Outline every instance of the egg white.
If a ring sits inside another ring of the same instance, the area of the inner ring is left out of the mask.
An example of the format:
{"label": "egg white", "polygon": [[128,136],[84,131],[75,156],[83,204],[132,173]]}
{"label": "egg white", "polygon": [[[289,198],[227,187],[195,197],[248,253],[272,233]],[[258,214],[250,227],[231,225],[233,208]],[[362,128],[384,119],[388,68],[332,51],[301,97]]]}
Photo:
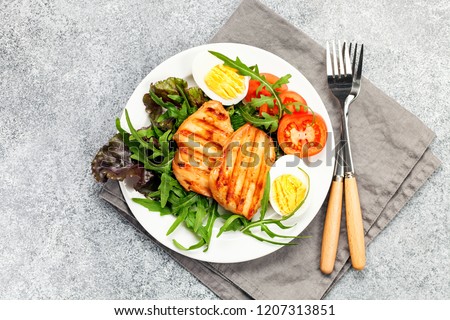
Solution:
{"label": "egg white", "polygon": [[[299,179],[306,188],[306,194],[308,194],[308,178],[302,170],[306,172],[309,176],[308,170],[301,159],[294,155],[286,155],[279,158],[271,168],[269,173],[270,177],[271,186],[270,191],[270,195],[269,200],[271,205],[275,212],[281,216],[283,216],[275,200],[274,188],[272,188],[274,180],[279,177],[286,174],[290,174]],[[305,208],[307,204],[306,200],[300,208]]]}
{"label": "egg white", "polygon": [[223,61],[214,56],[207,51],[203,51],[196,56],[193,61],[192,66],[192,74],[194,79],[197,84],[204,92],[210,99],[215,100],[221,102],[224,106],[234,105],[244,99],[247,94],[248,90],[250,77],[244,77],[244,81],[245,87],[244,91],[236,97],[231,99],[227,99],[223,98],[215,93],[209,88],[205,82],[205,77],[210,70],[214,67],[219,64],[223,64]]}

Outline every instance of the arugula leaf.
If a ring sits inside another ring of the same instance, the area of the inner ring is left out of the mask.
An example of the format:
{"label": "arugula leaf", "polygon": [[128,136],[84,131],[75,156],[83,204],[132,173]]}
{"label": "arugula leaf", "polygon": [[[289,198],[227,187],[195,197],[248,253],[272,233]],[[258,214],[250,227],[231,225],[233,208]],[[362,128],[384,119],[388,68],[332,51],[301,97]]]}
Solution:
{"label": "arugula leaf", "polygon": [[172,208],[173,212],[176,212],[182,209],[187,208],[192,205],[197,201],[199,196],[198,194],[194,192],[190,192],[183,200],[182,203],[179,203],[172,205]]}
{"label": "arugula leaf", "polygon": [[296,245],[296,243],[288,242],[288,243],[273,241],[256,235],[250,231],[248,230],[244,231],[242,231],[243,233],[252,237],[260,241],[278,245]]}
{"label": "arugula leaf", "polygon": [[230,226],[234,223],[235,220],[242,219],[242,216],[235,214],[233,215],[232,215],[228,218],[220,229],[218,234],[217,235],[218,238],[223,232],[228,231],[230,230]]}
{"label": "arugula leaf", "polygon": [[240,107],[236,108],[238,109],[244,119],[248,122],[257,127],[263,128],[267,130],[272,133],[276,131],[278,127],[278,119],[276,116],[272,116],[267,113],[263,112],[262,114],[263,118],[253,116],[249,113],[245,107]]}
{"label": "arugula leaf", "polygon": [[160,163],[155,163],[148,160],[148,158],[143,150],[137,147],[131,147],[130,150],[132,152],[131,157],[131,159],[137,160],[143,164],[145,169],[152,171],[155,171],[161,173],[166,172],[170,172],[173,159],[174,152],[169,153],[168,157],[165,157],[163,161]]}
{"label": "arugula leaf", "polygon": [[182,185],[178,185],[178,188],[174,188],[172,189],[173,195],[174,193],[177,197],[181,198],[186,196],[186,192],[184,190],[181,186]]}
{"label": "arugula leaf", "polygon": [[218,209],[218,203],[214,200],[211,206],[210,205],[209,216],[208,221],[205,227],[206,231],[206,247],[204,250],[205,253],[208,250],[210,242],[212,235],[214,223],[218,216],[219,216]]}
{"label": "arugula leaf", "polygon": [[143,97],[143,102],[146,107],[146,111],[149,115],[150,120],[153,126],[165,131],[170,129],[174,126],[175,119],[168,117],[168,114],[164,115],[163,112],[163,108],[159,105],[151,98],[150,93],[146,93]]}
{"label": "arugula leaf", "polygon": [[278,79],[272,86],[273,89],[277,89],[282,87],[283,84],[288,84],[291,77],[291,75],[289,74],[286,75]]}
{"label": "arugula leaf", "polygon": [[169,196],[171,188],[170,178],[168,174],[167,173],[163,173],[161,176],[161,183],[158,189],[159,189],[161,193],[160,196],[161,207],[163,208],[166,206]]}
{"label": "arugula leaf", "polygon": [[268,235],[272,238],[276,237],[280,238],[293,239],[307,238],[311,238],[311,236],[290,236],[277,234],[271,231],[267,226],[268,225],[262,225],[262,230]]}
{"label": "arugula leaf", "polygon": [[201,240],[197,243],[191,246],[186,248],[186,247],[180,244],[177,240],[174,239],[172,240],[174,244],[178,249],[186,251],[192,250],[200,248],[205,245],[205,240],[203,239],[199,239]]}
{"label": "arugula leaf", "polygon": [[156,103],[167,110],[166,114],[162,114],[158,120],[162,120],[166,117],[175,118],[175,126],[176,128],[181,125],[181,124],[191,113],[191,109],[187,98],[183,98],[183,102],[179,108],[171,102],[164,102],[162,98],[158,97],[155,93],[151,92],[150,91],[150,95],[153,100]]}
{"label": "arugula leaf", "polygon": [[[231,67],[237,70],[239,74],[244,76],[248,76],[255,80],[259,81],[271,94],[274,99],[276,100],[276,104],[279,106],[283,105],[278,93],[273,86],[273,85],[268,82],[264,76],[260,75],[257,66],[252,69],[244,64],[237,56],[235,61],[218,52],[213,51],[209,51],[210,53],[218,58],[224,62],[224,65]],[[278,118],[281,118],[283,111],[283,107],[279,107],[279,112]],[[283,79],[282,82],[290,78],[286,76],[279,79]]]}
{"label": "arugula leaf", "polygon": [[116,118],[115,124],[118,131],[123,141],[126,146],[129,146],[130,142],[129,143],[130,134],[124,130],[121,126],[120,118]]}
{"label": "arugula leaf", "polygon": [[251,222],[241,230],[244,231],[245,231],[254,227],[265,225],[274,224],[278,226],[279,228],[284,229],[292,228],[295,225],[289,226],[287,226],[282,223],[282,221],[286,220],[284,216],[282,219],[267,219]]}
{"label": "arugula leaf", "polygon": [[159,137],[158,141],[160,146],[161,152],[162,155],[166,157],[169,153],[169,147],[170,141],[169,143],[170,138],[169,138],[172,133],[172,131],[171,130],[167,130],[163,135]]}
{"label": "arugula leaf", "polygon": [[270,109],[274,108],[275,105],[273,97],[262,95],[262,96],[254,98],[251,100],[250,105],[256,108],[258,108],[265,104],[267,104]]}
{"label": "arugula leaf", "polygon": [[188,207],[184,207],[181,212],[178,216],[174,222],[168,230],[166,234],[167,236],[171,234],[185,219],[188,214]]}
{"label": "arugula leaf", "polygon": [[188,214],[185,219],[184,221],[187,228],[193,229],[195,223],[196,215],[195,206],[192,206],[188,208]]}
{"label": "arugula leaf", "polygon": [[267,172],[266,177],[264,190],[263,195],[261,202],[260,216],[260,220],[264,220],[265,215],[268,208],[269,201],[270,195],[270,183],[271,185],[270,176],[270,172]]}
{"label": "arugula leaf", "polygon": [[[186,108],[186,118],[188,114],[191,114],[195,112],[197,108],[195,107],[197,106],[192,106],[187,97],[185,93],[184,88],[182,88],[178,85],[177,84],[177,88],[183,99],[183,102],[182,109],[184,104],[184,108]],[[184,119],[183,120],[184,122]]]}
{"label": "arugula leaf", "polygon": [[[200,240],[195,244],[188,247],[183,246],[179,242],[174,239],[173,242],[176,247],[182,250],[192,250],[200,248],[203,246],[205,246],[204,252],[208,250],[210,241],[212,234],[214,222],[218,216],[217,208],[218,204],[214,200],[212,205],[208,207],[208,220],[205,226],[200,225],[195,233],[200,237]],[[184,219],[187,227],[192,229],[193,224],[196,223],[197,216],[195,210],[189,210],[189,212]],[[209,201],[205,197],[201,197],[198,201],[197,205],[203,205],[208,204]]]}
{"label": "arugula leaf", "polygon": [[247,122],[239,111],[233,106],[232,106],[227,109],[227,110],[229,114],[232,127],[235,131],[241,127],[247,123],[245,122]]}
{"label": "arugula leaf", "polygon": [[152,149],[153,147],[152,145],[147,142],[143,140],[131,123],[128,112],[125,108],[125,111],[126,121],[131,132],[131,134],[134,138],[136,140],[143,146],[148,149]]}
{"label": "arugula leaf", "polygon": [[166,208],[163,207],[160,202],[149,199],[136,198],[132,198],[133,201],[143,206],[149,210],[149,211],[153,211],[160,212],[162,216],[163,215],[166,215],[171,213],[170,209],[166,207]]}
{"label": "arugula leaf", "polygon": [[183,102],[183,97],[182,97],[179,95],[175,95],[169,94],[168,97],[169,98],[174,101],[180,104]]}
{"label": "arugula leaf", "polygon": [[164,108],[168,110],[172,110],[175,112],[177,112],[178,108],[171,102],[165,102],[161,97],[157,96],[154,92],[150,91],[149,93],[151,98],[155,103]]}
{"label": "arugula leaf", "polygon": [[[198,201],[197,205],[195,219],[193,226],[194,233],[195,232],[197,232],[200,227],[201,225],[202,227],[203,220],[207,214],[207,213],[206,209],[208,204],[206,200],[203,199],[205,198],[202,198]],[[206,201],[206,206],[205,204]]]}
{"label": "arugula leaf", "polygon": [[[160,129],[156,126],[152,126],[153,130],[155,134],[155,137],[159,138],[160,137],[164,134],[165,130]],[[173,118],[170,119],[174,120]],[[171,129],[166,129],[169,130]]]}

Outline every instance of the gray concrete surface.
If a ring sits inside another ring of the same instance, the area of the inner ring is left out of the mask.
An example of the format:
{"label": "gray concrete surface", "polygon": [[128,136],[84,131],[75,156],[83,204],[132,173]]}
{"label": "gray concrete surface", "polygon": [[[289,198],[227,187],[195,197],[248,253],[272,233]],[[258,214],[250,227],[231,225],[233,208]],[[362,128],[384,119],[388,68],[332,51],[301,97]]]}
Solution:
{"label": "gray concrete surface", "polygon": [[[218,298],[152,243],[134,230],[107,204],[97,197],[100,187],[90,176],[90,161],[97,150],[115,131],[113,121],[118,116],[135,87],[148,72],[162,61],[182,50],[207,42],[225,22],[239,4],[238,0],[190,1],[4,1],[0,2],[0,231],[0,299],[213,299]],[[262,0],[267,5],[320,43],[335,38],[362,40],[366,45],[365,76],[419,117],[438,134],[431,148],[444,163],[439,169],[368,249],[366,269],[362,272],[350,271],[329,294],[328,299],[450,299],[449,213],[450,159],[450,5],[448,1],[403,0],[385,1],[286,1]]]}

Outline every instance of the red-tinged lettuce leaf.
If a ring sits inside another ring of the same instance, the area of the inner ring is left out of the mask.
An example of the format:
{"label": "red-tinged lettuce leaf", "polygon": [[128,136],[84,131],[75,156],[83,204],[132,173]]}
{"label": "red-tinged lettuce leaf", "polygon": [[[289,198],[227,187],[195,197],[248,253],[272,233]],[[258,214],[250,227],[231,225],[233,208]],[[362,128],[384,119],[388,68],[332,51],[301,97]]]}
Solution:
{"label": "red-tinged lettuce leaf", "polygon": [[165,131],[169,130],[173,128],[175,122],[175,118],[165,116],[161,117],[164,112],[163,106],[158,105],[151,97],[148,93],[143,96],[143,102],[146,108],[146,111],[149,115],[152,125],[153,125],[162,130]]}
{"label": "red-tinged lettuce leaf", "polygon": [[153,92],[165,102],[173,102],[175,101],[169,97],[172,96],[180,95],[178,88],[179,87],[185,90],[187,87],[187,82],[180,78],[172,77],[157,82],[151,85],[150,90]]}
{"label": "red-tinged lettuce leaf", "polygon": [[136,185],[134,186],[135,190],[146,196],[150,193],[151,193],[157,190],[161,182],[161,181],[160,177],[147,170],[144,170],[144,176],[136,182]]}
{"label": "red-tinged lettuce leaf", "polygon": [[134,184],[133,186],[137,191],[145,194],[156,190],[159,184],[157,180],[160,178],[154,176],[150,171],[146,170],[137,162],[131,159],[131,153],[129,149],[125,144],[120,133],[112,137],[107,144],[100,149],[91,163],[91,168],[95,179],[99,182],[106,182],[108,179],[122,181],[127,178],[133,177],[136,179],[131,180]]}

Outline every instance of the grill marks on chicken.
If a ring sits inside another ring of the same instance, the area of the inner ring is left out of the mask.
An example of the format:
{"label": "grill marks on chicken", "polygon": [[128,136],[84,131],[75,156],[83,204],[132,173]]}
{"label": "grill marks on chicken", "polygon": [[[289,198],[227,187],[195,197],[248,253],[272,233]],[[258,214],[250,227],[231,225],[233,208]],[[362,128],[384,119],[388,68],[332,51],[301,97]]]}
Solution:
{"label": "grill marks on chicken", "polygon": [[179,128],[174,137],[179,149],[175,154],[172,166],[175,177],[186,190],[193,191],[208,197],[213,197],[221,206],[230,211],[243,216],[250,220],[259,208],[263,196],[267,173],[275,160],[275,151],[272,139],[264,132],[248,124],[233,132],[228,113],[218,101],[208,101],[200,109],[185,120]]}
{"label": "grill marks on chicken", "polygon": [[221,103],[217,101],[208,101],[200,108],[183,122],[174,136],[179,149],[175,154],[172,166],[175,177],[186,190],[193,191],[208,197],[212,196],[209,186],[209,176],[212,169],[216,164],[216,160],[222,156],[222,148],[233,132],[228,112],[223,107]]}
{"label": "grill marks on chicken", "polygon": [[275,160],[275,151],[272,139],[262,131],[248,124],[246,124],[229,137],[224,146],[221,163],[212,170],[209,177],[209,185],[212,195],[217,202],[226,209],[237,214],[242,215],[250,220],[261,205],[261,200],[263,196],[267,173]]}

